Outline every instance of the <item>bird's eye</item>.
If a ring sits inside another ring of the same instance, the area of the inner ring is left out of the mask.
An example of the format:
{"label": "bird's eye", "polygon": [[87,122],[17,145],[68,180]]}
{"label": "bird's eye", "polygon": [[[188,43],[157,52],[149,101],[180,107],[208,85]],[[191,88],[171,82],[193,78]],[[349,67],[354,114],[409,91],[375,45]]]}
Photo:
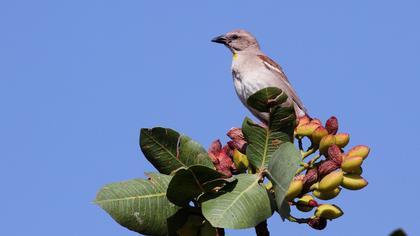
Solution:
{"label": "bird's eye", "polygon": [[234,40],[239,38],[239,36],[237,35],[233,35],[231,38]]}

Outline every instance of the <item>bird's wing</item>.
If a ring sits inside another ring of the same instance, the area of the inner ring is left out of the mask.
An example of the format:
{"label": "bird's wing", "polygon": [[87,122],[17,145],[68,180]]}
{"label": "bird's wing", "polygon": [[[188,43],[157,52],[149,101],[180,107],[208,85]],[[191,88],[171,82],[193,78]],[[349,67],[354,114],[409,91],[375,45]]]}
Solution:
{"label": "bird's wing", "polygon": [[274,61],[270,58],[264,55],[259,54],[261,55],[257,55],[262,61],[265,67],[271,71],[278,75],[279,79],[283,82],[284,82],[291,96],[293,101],[304,111],[306,112],[306,110],[302,102],[298,96],[297,95],[290,83],[287,77],[280,66]]}

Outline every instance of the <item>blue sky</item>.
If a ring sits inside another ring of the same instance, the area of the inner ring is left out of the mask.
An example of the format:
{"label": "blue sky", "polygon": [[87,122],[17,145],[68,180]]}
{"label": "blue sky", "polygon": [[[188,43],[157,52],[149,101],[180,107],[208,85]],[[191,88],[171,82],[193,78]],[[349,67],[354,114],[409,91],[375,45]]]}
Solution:
{"label": "blue sky", "polygon": [[[244,28],[256,34],[264,51],[281,65],[312,115],[324,120],[333,114],[339,118],[342,131],[351,133],[351,145],[368,144],[373,150],[364,165],[364,177],[369,180],[369,186],[360,192],[344,191],[335,202],[345,211],[345,216],[333,222],[322,232],[311,230],[308,226],[281,222],[278,216],[271,217],[269,224],[273,235],[384,235],[401,226],[411,235],[420,235],[418,197],[420,193],[418,168],[419,138],[420,34],[420,3],[415,1],[239,1],[142,1],[136,0],[116,1],[100,0],[45,1],[14,0],[0,2],[0,174],[2,189],[0,200],[2,204],[0,235],[60,235],[64,236],[95,235],[137,235],[117,225],[103,210],[91,203],[98,189],[104,184],[143,176],[144,171],[153,171],[138,148],[138,136],[140,127],[165,126],[189,135],[207,147],[212,140],[219,138],[226,141],[225,133],[229,128],[240,125],[244,117],[250,115],[236,97],[230,75],[230,52],[220,45],[209,43],[212,37],[236,28]],[[254,235],[252,230],[228,231],[228,235]]]}

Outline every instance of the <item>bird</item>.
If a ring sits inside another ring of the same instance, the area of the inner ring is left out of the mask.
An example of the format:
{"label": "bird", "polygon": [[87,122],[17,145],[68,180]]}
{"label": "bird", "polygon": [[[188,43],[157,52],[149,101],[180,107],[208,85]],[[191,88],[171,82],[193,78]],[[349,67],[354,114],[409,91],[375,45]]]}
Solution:
{"label": "bird", "polygon": [[267,56],[260,48],[258,41],[250,32],[242,29],[238,29],[216,37],[210,41],[224,45],[233,53],[231,69],[234,86],[237,94],[242,103],[261,121],[268,124],[269,114],[265,112],[260,112],[254,109],[247,104],[247,99],[253,94],[262,89],[269,87],[276,87],[282,90],[288,97],[287,101],[281,106],[294,106],[297,119],[306,116],[307,111],[302,102],[283,71],[280,65]]}

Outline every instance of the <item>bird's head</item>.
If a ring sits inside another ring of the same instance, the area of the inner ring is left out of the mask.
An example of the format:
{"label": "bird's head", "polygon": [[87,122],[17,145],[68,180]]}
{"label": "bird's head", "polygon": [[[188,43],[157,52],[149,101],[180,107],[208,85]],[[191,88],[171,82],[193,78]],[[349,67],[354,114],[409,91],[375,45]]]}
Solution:
{"label": "bird's head", "polygon": [[223,44],[229,48],[233,53],[237,53],[242,51],[259,50],[259,46],[257,41],[255,37],[250,33],[244,30],[240,29],[239,30],[235,30],[227,33],[223,35],[216,37],[212,39],[212,42]]}

